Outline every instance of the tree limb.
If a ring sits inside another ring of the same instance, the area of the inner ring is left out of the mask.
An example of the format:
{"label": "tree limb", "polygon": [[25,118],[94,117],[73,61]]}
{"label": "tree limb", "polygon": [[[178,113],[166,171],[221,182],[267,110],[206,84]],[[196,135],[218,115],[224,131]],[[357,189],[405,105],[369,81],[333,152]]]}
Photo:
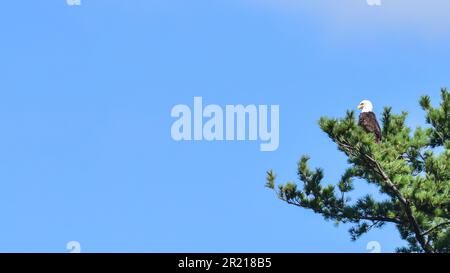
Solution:
{"label": "tree limb", "polygon": [[[367,215],[361,215],[361,214],[356,217],[349,217],[348,215],[344,215],[344,213],[343,209],[337,208],[340,212],[342,214],[338,215],[334,215],[335,218],[339,217],[346,218],[350,219],[350,222],[355,222],[359,221],[364,220],[375,222],[380,222],[380,221],[384,222],[388,222],[397,224],[401,224],[402,222],[400,219],[381,216]],[[297,202],[294,202],[290,200],[288,200],[284,198],[279,198],[283,201],[291,205],[292,205],[305,208],[303,206]],[[316,209],[315,211],[316,213],[325,214],[326,212],[320,209]]]}
{"label": "tree limb", "polygon": [[446,225],[450,225],[450,222],[446,222],[439,224],[425,232],[422,233],[422,236],[425,236],[431,233],[437,229],[438,229]]}
{"label": "tree limb", "polygon": [[382,177],[383,181],[389,189],[401,203],[412,227],[416,238],[419,243],[426,253],[430,253],[434,251],[432,249],[426,241],[421,227],[420,226],[412,211],[410,202],[405,198],[382,168],[378,161],[369,155],[365,154],[361,154],[354,150],[352,146],[344,141],[336,140],[337,144],[342,147],[345,151],[349,151],[349,154],[356,156],[361,155],[371,163],[377,173]]}

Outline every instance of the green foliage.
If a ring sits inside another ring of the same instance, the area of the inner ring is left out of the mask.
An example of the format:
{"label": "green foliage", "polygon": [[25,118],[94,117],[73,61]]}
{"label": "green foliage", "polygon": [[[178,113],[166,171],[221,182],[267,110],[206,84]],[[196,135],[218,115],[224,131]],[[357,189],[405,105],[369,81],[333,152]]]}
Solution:
{"label": "green foliage", "polygon": [[[336,184],[323,186],[324,171],[319,168],[311,170],[308,164],[309,156],[303,156],[298,163],[298,183],[291,182],[275,187],[276,176],[272,170],[267,173],[267,187],[276,191],[279,198],[289,204],[308,209],[322,215],[326,220],[352,224],[350,231],[352,240],[356,240],[364,234],[375,228],[380,228],[389,223],[396,225],[401,237],[408,243],[407,247],[399,248],[397,252],[450,252],[450,92],[446,89],[441,90],[441,102],[438,108],[433,107],[429,96],[421,97],[420,104],[426,115],[427,129],[419,128],[413,130],[406,125],[407,113],[393,114],[390,107],[384,109],[382,116],[382,126],[383,142],[376,143],[374,136],[367,133],[358,126],[354,112],[349,110],[343,119],[334,119],[323,117],[319,120],[319,126],[348,158],[349,167]],[[369,195],[353,201],[349,196],[354,189],[355,178],[376,185],[385,197],[382,202]]]}

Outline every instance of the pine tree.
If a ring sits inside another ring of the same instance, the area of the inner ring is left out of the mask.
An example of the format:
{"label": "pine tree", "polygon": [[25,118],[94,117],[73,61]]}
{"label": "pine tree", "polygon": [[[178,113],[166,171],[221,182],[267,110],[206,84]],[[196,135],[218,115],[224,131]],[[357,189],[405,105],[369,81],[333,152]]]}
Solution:
{"label": "pine tree", "polygon": [[[407,113],[393,114],[390,107],[385,108],[382,117],[382,127],[383,141],[377,144],[373,135],[366,132],[357,125],[354,111],[348,111],[344,119],[321,118],[319,122],[320,127],[347,157],[349,165],[338,182],[324,187],[324,171],[319,168],[313,170],[308,166],[309,156],[303,156],[298,163],[298,183],[290,182],[276,187],[275,183],[276,177],[273,171],[267,172],[267,187],[276,191],[279,198],[289,204],[308,209],[322,215],[325,219],[353,225],[349,232],[353,241],[364,234],[375,228],[380,228],[389,223],[396,225],[402,239],[407,242],[407,247],[398,248],[397,252],[406,252],[433,253],[450,252],[450,92],[446,89],[441,89],[441,102],[438,108],[433,107],[429,96],[423,96],[420,100],[420,104],[426,115],[426,128],[417,127],[414,131],[405,124]],[[353,201],[350,196],[356,184],[364,181],[376,185],[384,198],[375,198],[370,194]]]}

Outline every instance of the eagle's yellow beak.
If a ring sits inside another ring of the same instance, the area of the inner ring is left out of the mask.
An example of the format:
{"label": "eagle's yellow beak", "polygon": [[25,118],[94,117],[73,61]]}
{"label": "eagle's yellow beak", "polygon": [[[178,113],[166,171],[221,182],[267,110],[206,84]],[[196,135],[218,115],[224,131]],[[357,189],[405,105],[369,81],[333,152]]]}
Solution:
{"label": "eagle's yellow beak", "polygon": [[356,107],[359,109],[363,109],[364,105],[365,104],[360,104]]}

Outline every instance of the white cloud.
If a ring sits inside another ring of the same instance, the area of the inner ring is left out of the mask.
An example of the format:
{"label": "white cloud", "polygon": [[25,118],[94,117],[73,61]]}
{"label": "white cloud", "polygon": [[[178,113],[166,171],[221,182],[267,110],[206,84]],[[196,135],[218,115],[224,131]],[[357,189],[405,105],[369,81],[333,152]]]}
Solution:
{"label": "white cloud", "polygon": [[365,28],[376,29],[402,30],[419,32],[426,35],[441,35],[450,36],[450,0],[380,0],[381,5],[368,5],[368,1],[372,3],[379,0],[317,0],[313,1],[309,0],[245,0],[255,5],[296,15],[310,15],[316,17],[326,25],[343,30],[349,30]]}

